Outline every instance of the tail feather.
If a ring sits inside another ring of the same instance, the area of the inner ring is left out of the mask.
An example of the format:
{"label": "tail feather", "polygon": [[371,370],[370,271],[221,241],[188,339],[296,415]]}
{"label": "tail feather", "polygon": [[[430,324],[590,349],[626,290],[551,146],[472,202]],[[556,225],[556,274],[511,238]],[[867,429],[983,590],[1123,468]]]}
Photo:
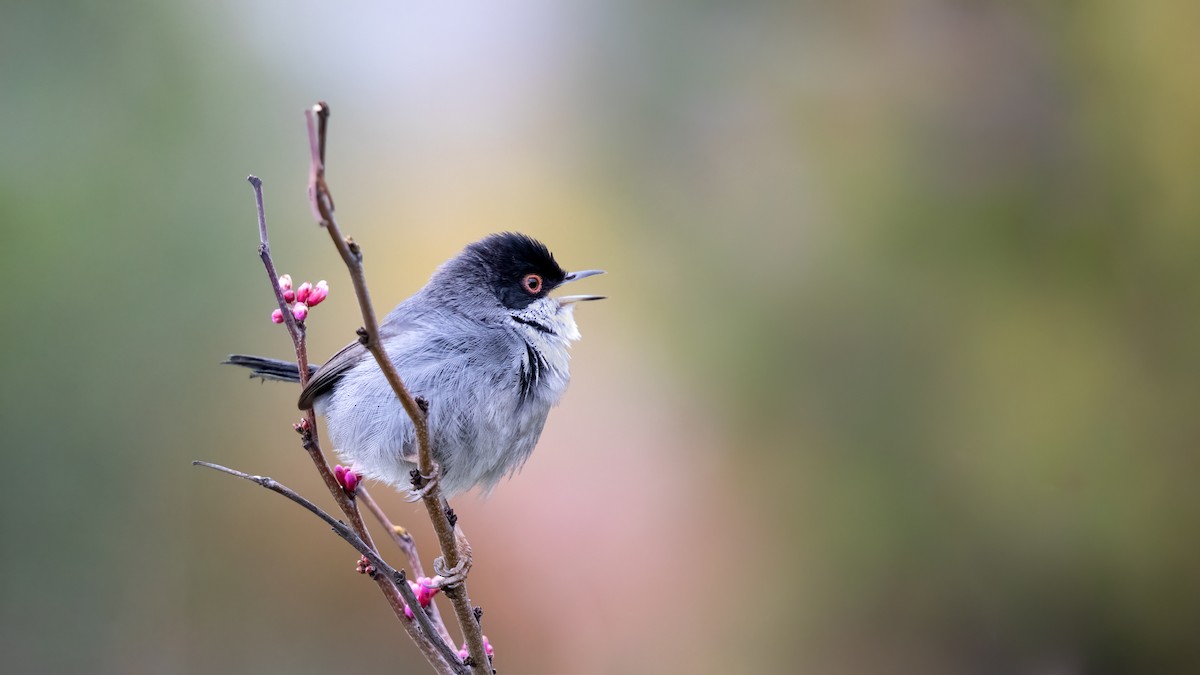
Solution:
{"label": "tail feather", "polygon": [[[246,355],[234,354],[229,356],[223,364],[240,366],[251,370],[250,377],[260,379],[295,383],[299,382],[299,369],[296,363],[282,360]],[[318,368],[315,364],[309,366],[310,373],[315,373]]]}

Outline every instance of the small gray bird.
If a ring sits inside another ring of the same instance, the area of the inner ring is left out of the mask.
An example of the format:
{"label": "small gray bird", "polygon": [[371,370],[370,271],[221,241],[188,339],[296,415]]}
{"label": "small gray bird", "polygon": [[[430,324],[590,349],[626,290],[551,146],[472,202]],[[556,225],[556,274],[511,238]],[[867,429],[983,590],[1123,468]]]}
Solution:
{"label": "small gray bird", "polygon": [[[601,269],[566,273],[543,244],[524,234],[498,233],[472,244],[438,268],[420,291],[398,305],[381,323],[381,341],[410,392],[429,401],[428,419],[434,457],[439,464],[442,489],[449,497],[479,486],[486,492],[523,465],[537,442],[551,407],[558,403],[569,382],[569,345],[580,337],[573,314],[576,302],[603,299],[594,295],[549,297],[549,292],[566,283],[602,273]],[[369,351],[357,341],[346,346],[321,367],[312,366],[312,377],[299,396],[299,409],[313,408],[326,419],[335,450],[357,473],[403,488],[409,487],[417,453],[414,427]],[[226,362],[252,369],[251,377],[299,382],[298,366],[292,362],[234,354]]]}

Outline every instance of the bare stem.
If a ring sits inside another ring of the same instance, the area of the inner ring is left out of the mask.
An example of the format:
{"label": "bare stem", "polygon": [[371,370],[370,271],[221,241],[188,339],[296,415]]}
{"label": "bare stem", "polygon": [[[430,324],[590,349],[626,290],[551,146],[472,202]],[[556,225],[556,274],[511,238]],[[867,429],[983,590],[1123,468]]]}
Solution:
{"label": "bare stem", "polygon": [[[377,520],[397,547],[405,554],[415,577],[420,578],[426,576],[413,538],[406,528],[393,524],[383,510],[373,499],[365,487],[359,486],[357,490],[357,498]],[[430,612],[435,626],[445,641],[453,646],[454,642],[445,626],[436,603],[431,603]]]}
{"label": "bare stem", "polygon": [[298,363],[302,382],[308,379],[307,357],[306,349],[301,349],[305,342],[305,326],[296,320],[285,300],[279,284],[279,277],[271,255],[267,227],[261,179],[251,174],[247,180],[252,186],[255,196],[258,226],[260,238],[259,255],[265,269],[287,329],[297,351]]}
{"label": "bare stem", "polygon": [[[284,299],[278,280],[278,274],[271,255],[265,215],[265,209],[261,179],[252,175],[247,178],[254,190],[260,238],[259,253],[293,344],[296,355],[301,389],[306,385],[310,376],[308,365],[305,328],[303,323],[296,320]],[[311,409],[304,411],[307,424],[303,445],[318,472],[330,493],[351,522],[359,536],[369,543],[374,545],[353,499],[340,486],[328,465],[320,448],[315,413]]]}
{"label": "bare stem", "polygon": [[[318,224],[326,229],[348,269],[358,300],[364,324],[359,339],[373,355],[404,409],[413,422],[418,445],[419,467],[422,474],[432,476],[435,472],[426,413],[405,386],[382,344],[378,322],[371,303],[362,262],[362,252],[357,243],[343,236],[334,216],[333,199],[325,180],[324,152],[329,108],[323,101],[306,111],[310,145],[309,199]],[[474,672],[484,674],[492,671],[482,640],[482,632],[473,612],[467,592],[465,580],[467,569],[462,569],[463,580],[444,589],[453,606],[467,643]],[[470,558],[460,556],[449,507],[438,484],[434,483],[422,498],[438,538],[444,561],[449,569],[455,569],[462,563],[469,566]]]}
{"label": "bare stem", "polygon": [[398,548],[406,555],[414,575],[418,577],[426,576],[413,538],[405,527],[394,525],[384,511],[373,499],[365,488],[360,486],[357,491],[357,498],[378,521]]}
{"label": "bare stem", "polygon": [[[279,494],[298,504],[327,523],[335,533],[367,559],[375,569],[376,580],[386,582],[390,586],[399,589],[404,601],[413,611],[419,630],[415,631],[422,639],[415,640],[433,666],[441,672],[456,673],[469,672],[459,662],[456,653],[442,640],[438,638],[438,632],[426,612],[421,610],[417,598],[409,586],[404,571],[393,568],[365,541],[350,527],[338,520],[293,490],[269,477],[249,474],[212,463],[196,460],[191,464],[212,469],[250,481]],[[404,615],[401,607],[401,621],[408,625],[413,625]]]}

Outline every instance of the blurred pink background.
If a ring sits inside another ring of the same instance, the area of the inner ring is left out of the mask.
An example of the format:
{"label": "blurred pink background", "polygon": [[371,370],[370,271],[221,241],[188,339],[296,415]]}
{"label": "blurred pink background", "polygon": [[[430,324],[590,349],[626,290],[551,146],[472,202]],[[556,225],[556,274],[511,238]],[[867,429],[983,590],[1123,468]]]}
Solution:
{"label": "blurred pink background", "polygon": [[[328,172],[343,227],[363,245],[373,296],[382,312],[419,288],[437,264],[491,231],[520,230],[546,242],[566,268],[606,268],[586,289],[611,298],[580,308],[571,388],[523,472],[485,499],[471,494],[454,503],[476,552],[470,587],[502,672],[1132,673],[1197,671],[1200,592],[1195,401],[1200,390],[1200,190],[1199,10],[1195,3],[853,2],[681,4],[519,2],[466,8],[438,3],[12,3],[0,9],[0,288],[7,289],[0,327],[0,436],[8,479],[0,501],[0,649],[9,673],[423,672],[423,665],[372,586],[352,572],[357,556],[302,510],[257,487],[190,467],[199,458],[271,476],[330,506],[294,437],[294,388],[259,385],[218,364],[229,352],[288,355],[259,262],[248,172],[264,178],[276,263],[299,279],[328,279],[333,293],[311,320],[310,351],[320,361],[351,339],[359,321],[344,269],[307,212],[304,108],[320,98],[332,105]],[[413,528],[427,560],[435,551],[422,511],[382,486],[370,486],[395,520]]]}

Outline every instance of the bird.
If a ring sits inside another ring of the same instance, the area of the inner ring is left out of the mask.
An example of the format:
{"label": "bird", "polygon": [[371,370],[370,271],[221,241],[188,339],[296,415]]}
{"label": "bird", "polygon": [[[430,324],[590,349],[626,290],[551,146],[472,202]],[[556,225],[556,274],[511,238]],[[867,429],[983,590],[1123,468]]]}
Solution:
{"label": "bird", "polygon": [[[420,290],[397,305],[380,324],[380,341],[410,392],[426,401],[432,454],[440,469],[436,478],[447,499],[479,487],[485,496],[503,479],[522,468],[537,443],[551,408],[559,402],[570,381],[569,348],[581,336],[573,313],[579,302],[605,299],[597,295],[550,296],[550,292],[570,282],[605,273],[601,270],[565,271],[543,243],[525,234],[501,231],[468,245],[459,253],[439,266]],[[336,454],[360,475],[412,492],[418,452],[414,426],[366,346],[355,340],[319,367],[310,365],[310,377],[297,402],[300,410],[311,408],[324,417]],[[250,369],[251,378],[300,382],[296,362],[233,353],[225,362]]]}

